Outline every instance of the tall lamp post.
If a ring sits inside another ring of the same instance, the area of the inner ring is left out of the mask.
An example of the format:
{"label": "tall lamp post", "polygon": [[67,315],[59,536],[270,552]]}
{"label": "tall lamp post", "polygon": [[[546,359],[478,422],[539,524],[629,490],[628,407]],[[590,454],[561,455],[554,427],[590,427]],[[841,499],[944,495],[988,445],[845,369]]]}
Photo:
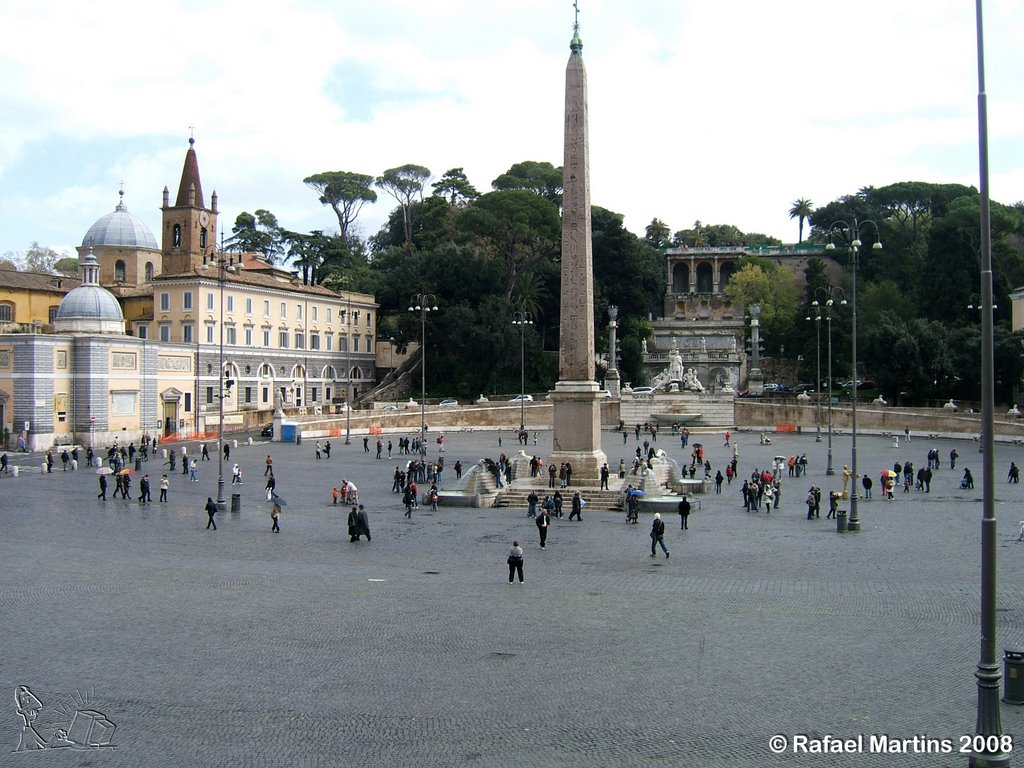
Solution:
{"label": "tall lamp post", "polygon": [[420,437],[420,453],[425,455],[426,451],[425,395],[425,379],[426,361],[425,330],[426,316],[428,312],[438,310],[436,295],[429,293],[416,294],[412,299],[409,311],[419,313],[421,328],[421,414]]}
{"label": "tall lamp post", "polygon": [[996,654],[997,624],[997,523],[995,515],[994,444],[994,368],[993,289],[988,156],[987,97],[985,91],[982,10],[982,0],[976,0],[977,51],[980,196],[980,281],[982,336],[982,433],[983,465],[982,469],[983,511],[981,534],[980,648],[975,674],[977,687],[976,734],[984,737],[980,746],[977,739],[972,739],[973,747],[969,762],[970,768],[987,768],[1010,765],[1010,751],[1002,738],[999,696],[1001,673]]}
{"label": "tall lamp post", "polygon": [[875,232],[875,241],[872,246],[872,250],[882,250],[882,245],[877,224],[872,220],[859,221],[855,218],[851,223],[840,221],[834,222],[829,229],[829,242],[826,246],[826,251],[834,251],[836,247],[832,239],[837,233],[849,240],[849,249],[852,274],[852,310],[851,314],[852,338],[852,388],[851,421],[852,448],[851,453],[851,472],[852,486],[850,498],[850,515],[847,529],[852,532],[860,531],[861,527],[858,510],[858,500],[857,487],[858,483],[857,462],[857,403],[858,381],[857,358],[857,290],[856,275],[861,245],[860,232],[862,227],[870,224]]}
{"label": "tall lamp post", "polygon": [[214,266],[218,269],[219,295],[219,370],[218,379],[219,391],[217,397],[219,405],[218,458],[218,479],[216,504],[218,511],[224,512],[227,507],[224,491],[223,455],[224,427],[224,401],[227,389],[234,383],[230,380],[225,381],[224,360],[224,290],[227,270],[235,271],[230,260],[221,252],[212,254],[210,260],[204,261],[203,268]]}
{"label": "tall lamp post", "polygon": [[512,312],[512,324],[519,326],[521,338],[521,381],[520,402],[521,410],[520,433],[521,435],[525,430],[525,327],[534,323],[531,313],[524,310]]}
{"label": "tall lamp post", "polygon": [[815,291],[816,300],[811,304],[816,308],[817,321],[821,319],[820,305],[817,299],[818,294],[829,297],[824,301],[826,312],[825,316],[827,327],[827,353],[828,403],[827,407],[828,417],[828,442],[826,475],[835,475],[832,450],[832,427],[833,423],[832,414],[832,342],[831,323],[833,312],[833,308],[836,303],[836,296],[841,297],[838,304],[846,306],[845,293],[842,288],[834,287],[818,287]]}
{"label": "tall lamp post", "polygon": [[816,442],[821,442],[821,425],[820,388],[821,378],[820,353],[821,349],[820,338],[821,314],[819,301],[815,300],[810,304],[814,311],[814,316],[806,315],[805,320],[809,321],[814,320],[816,329],[816,383],[815,387],[816,403]]}
{"label": "tall lamp post", "polygon": [[[351,355],[351,335],[346,329],[346,396],[345,400],[346,416],[346,434],[344,444],[351,445],[351,424],[350,420],[352,393],[351,378],[352,374]],[[347,328],[351,328],[351,296],[349,296],[347,302],[347,311],[346,316]]]}

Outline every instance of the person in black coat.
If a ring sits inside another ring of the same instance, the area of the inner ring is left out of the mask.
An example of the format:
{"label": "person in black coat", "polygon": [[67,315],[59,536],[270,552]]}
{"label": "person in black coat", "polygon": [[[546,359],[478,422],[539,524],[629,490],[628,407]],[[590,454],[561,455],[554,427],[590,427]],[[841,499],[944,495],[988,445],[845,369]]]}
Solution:
{"label": "person in black coat", "polygon": [[688,529],[688,520],[691,510],[691,504],[687,497],[683,496],[678,506],[678,512],[681,518],[681,529],[683,530]]}
{"label": "person in black coat", "polygon": [[656,557],[655,545],[660,545],[667,559],[669,557],[669,553],[664,543],[663,538],[665,530],[664,522],[661,519],[660,513],[655,513],[650,536],[652,540],[650,557]]}
{"label": "person in black coat", "polygon": [[348,530],[351,542],[359,541],[361,536],[365,535],[368,542],[371,541],[371,537],[368,522],[368,517],[362,504],[357,506],[353,506],[348,516]]}
{"label": "person in black coat", "polygon": [[216,504],[210,496],[205,506],[205,509],[208,515],[208,522],[207,529],[211,529],[216,530],[217,528],[214,518],[218,510]]}
{"label": "person in black coat", "polygon": [[550,518],[547,510],[542,508],[536,516],[536,524],[538,528],[540,540],[540,548],[545,549],[547,536],[550,522]]}

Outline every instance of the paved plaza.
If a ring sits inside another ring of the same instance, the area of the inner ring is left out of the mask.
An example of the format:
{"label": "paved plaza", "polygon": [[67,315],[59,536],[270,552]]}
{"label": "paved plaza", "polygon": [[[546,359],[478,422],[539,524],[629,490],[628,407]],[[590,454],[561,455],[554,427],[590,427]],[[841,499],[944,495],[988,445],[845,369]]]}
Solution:
{"label": "paved plaza", "polygon": [[[735,480],[721,495],[707,494],[682,533],[677,515],[666,516],[669,557],[650,558],[650,515],[629,527],[620,513],[584,511],[582,523],[555,519],[544,552],[524,509],[420,508],[408,521],[390,479],[399,458],[376,460],[356,434],[350,447],[335,437],[331,459],[316,462],[311,437],[301,445],[241,444],[230,455],[244,470],[241,514],[222,513],[208,532],[202,504],[216,492],[217,460],[201,463],[199,484],[172,473],[169,504],[98,501],[95,471],[39,473],[39,456],[11,456],[22,476],[0,478],[0,607],[6,711],[0,722],[0,765],[7,766],[627,766],[966,766],[959,739],[975,728],[982,460],[974,441],[917,438],[895,450],[887,437],[860,435],[858,468],[874,476],[897,460],[923,466],[928,448],[938,447],[943,463],[928,494],[916,492],[860,502],[863,532],[839,536],[831,519],[807,520],[803,499],[810,484],[837,488],[850,454],[849,434],[832,440],[837,476],[825,477],[825,444],[808,435],[773,436],[775,446],[761,447],[754,433],[740,431],[740,476],[770,465],[771,456],[807,452],[809,476],[784,480],[781,508],[770,515],[744,512]],[[1024,490],[1005,481],[1010,461],[1024,464],[1024,447],[1000,443],[995,450],[999,546],[999,649],[1024,643],[1024,542],[1017,542]],[[33,725],[46,741],[80,709],[117,726],[107,748],[16,753],[22,729],[15,693],[25,685],[42,706]],[[450,465],[518,450],[512,435],[484,431],[447,434],[445,486],[455,478]],[[347,508],[331,506],[330,488],[344,477],[356,483],[369,513],[373,542],[349,543],[345,530]],[[949,739],[953,754],[886,754],[868,751],[868,737]],[[823,756],[792,753],[793,737],[863,736],[864,752]],[[279,534],[272,534],[262,475],[266,453],[273,453],[279,493],[287,500]],[[514,537],[525,545],[525,585],[508,585],[505,557]],[[606,431],[602,444],[612,466],[632,456],[637,442]],[[717,433],[696,435],[715,469],[732,457]],[[1004,733],[1020,734],[1024,708],[1001,704]],[[682,462],[678,437],[663,433],[656,443]],[[543,456],[552,448],[549,431],[526,449]],[[975,491],[959,489],[963,465],[975,473]],[[769,751],[773,734],[787,737],[783,755]],[[146,463],[157,498],[160,466]],[[957,471],[947,469],[950,447],[960,452]]]}

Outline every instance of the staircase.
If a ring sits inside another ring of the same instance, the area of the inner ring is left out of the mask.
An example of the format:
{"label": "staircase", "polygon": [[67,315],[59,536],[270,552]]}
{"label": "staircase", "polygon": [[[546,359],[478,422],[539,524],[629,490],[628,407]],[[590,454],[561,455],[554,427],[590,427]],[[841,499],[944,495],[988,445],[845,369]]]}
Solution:
{"label": "staircase", "polygon": [[[573,487],[561,490],[563,498],[563,514],[567,517],[571,510],[571,500],[574,492],[579,491],[586,504],[586,511],[623,511],[623,493],[618,490],[601,490],[593,488]],[[527,498],[532,490],[537,493],[539,506],[546,495],[552,495],[556,489],[547,488],[546,483],[533,486],[525,484],[500,489],[494,503],[494,507],[527,509],[529,505]]]}

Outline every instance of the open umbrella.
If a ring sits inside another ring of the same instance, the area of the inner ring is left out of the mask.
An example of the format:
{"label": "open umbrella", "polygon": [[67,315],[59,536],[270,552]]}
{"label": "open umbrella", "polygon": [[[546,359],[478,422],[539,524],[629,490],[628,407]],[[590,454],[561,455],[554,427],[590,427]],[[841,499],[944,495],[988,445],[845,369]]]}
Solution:
{"label": "open umbrella", "polygon": [[136,474],[136,470],[127,468],[123,469],[116,473],[116,474],[121,475],[129,475]]}
{"label": "open umbrella", "polygon": [[108,475],[113,474],[113,470],[109,467],[101,467],[95,471],[97,475]]}
{"label": "open umbrella", "polygon": [[897,477],[897,473],[890,469],[886,470],[883,470],[881,474],[884,477],[894,478]]}
{"label": "open umbrella", "polygon": [[277,504],[279,506],[283,507],[288,505],[287,501],[278,495],[274,494],[270,499],[271,503]]}

